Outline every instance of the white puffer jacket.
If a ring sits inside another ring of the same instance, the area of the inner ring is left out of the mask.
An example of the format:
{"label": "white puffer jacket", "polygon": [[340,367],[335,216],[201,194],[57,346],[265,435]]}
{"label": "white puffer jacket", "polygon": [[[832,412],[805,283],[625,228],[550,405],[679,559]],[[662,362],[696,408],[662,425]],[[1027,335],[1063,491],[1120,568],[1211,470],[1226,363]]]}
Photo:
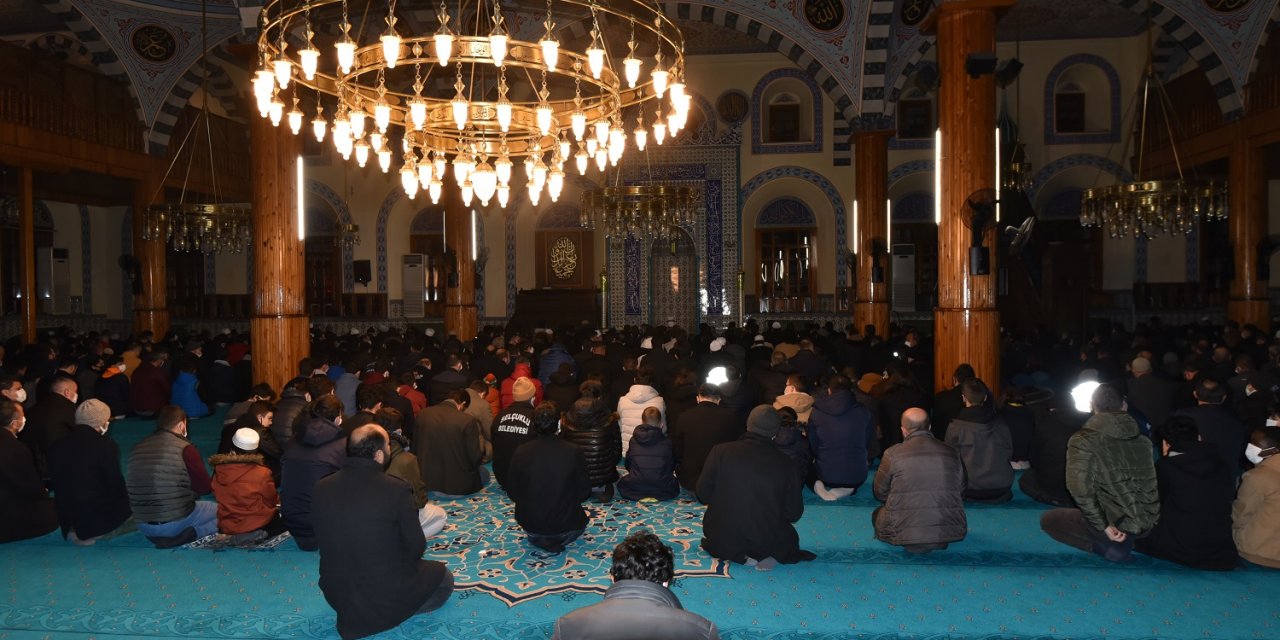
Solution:
{"label": "white puffer jacket", "polygon": [[662,429],[666,433],[666,409],[665,402],[656,389],[650,385],[636,384],[631,386],[630,391],[619,399],[617,409],[622,440],[622,449],[624,460],[635,427],[641,423],[644,410],[648,407],[656,407],[662,414]]}

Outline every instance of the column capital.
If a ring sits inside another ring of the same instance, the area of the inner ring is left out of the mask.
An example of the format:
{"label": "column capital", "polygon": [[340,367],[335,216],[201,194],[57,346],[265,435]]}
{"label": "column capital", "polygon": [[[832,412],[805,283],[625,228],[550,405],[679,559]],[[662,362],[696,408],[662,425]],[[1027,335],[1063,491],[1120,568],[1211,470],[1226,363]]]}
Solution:
{"label": "column capital", "polygon": [[897,134],[894,126],[892,117],[882,113],[864,113],[853,118],[850,122],[850,139],[855,140],[860,137],[873,136],[880,136],[889,137]]}
{"label": "column capital", "polygon": [[1018,0],[939,0],[932,11],[928,14],[920,24],[919,31],[926,35],[936,35],[937,21],[942,13],[965,10],[976,11],[987,10],[1002,14],[1016,4]]}

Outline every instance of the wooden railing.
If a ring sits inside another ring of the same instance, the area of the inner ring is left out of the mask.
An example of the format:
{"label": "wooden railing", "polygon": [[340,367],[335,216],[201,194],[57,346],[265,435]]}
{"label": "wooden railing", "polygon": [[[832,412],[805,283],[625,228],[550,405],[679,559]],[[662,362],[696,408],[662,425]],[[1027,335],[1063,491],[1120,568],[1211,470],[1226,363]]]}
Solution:
{"label": "wooden railing", "polygon": [[[176,317],[193,319],[202,318],[216,318],[220,320],[235,321],[248,320],[252,315],[252,297],[247,294],[207,294],[200,299],[199,310],[194,310],[176,305],[173,310]],[[325,304],[325,308],[336,308],[335,317],[358,319],[384,319],[388,317],[388,304],[387,295],[382,293],[346,293],[339,296],[336,306]]]}
{"label": "wooden railing", "polygon": [[1280,75],[1270,75],[1264,76],[1258,75],[1245,89],[1245,104],[1247,113],[1256,113],[1260,111],[1280,107]]}
{"label": "wooden railing", "polygon": [[138,123],[130,119],[124,119],[90,108],[81,107],[69,104],[65,97],[27,93],[13,87],[0,85],[0,121],[7,122],[96,144],[138,152],[144,152],[145,129]]}

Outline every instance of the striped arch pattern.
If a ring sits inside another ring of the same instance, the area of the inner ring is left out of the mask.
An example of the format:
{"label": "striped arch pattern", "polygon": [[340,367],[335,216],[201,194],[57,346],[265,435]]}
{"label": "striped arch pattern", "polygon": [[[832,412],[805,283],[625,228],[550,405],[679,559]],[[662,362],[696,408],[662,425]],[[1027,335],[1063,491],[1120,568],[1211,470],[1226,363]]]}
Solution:
{"label": "striped arch pattern", "polygon": [[70,58],[80,58],[94,62],[93,53],[86,47],[78,41],[62,33],[48,33],[33,39],[27,43],[27,47],[54,54],[68,63]]}
{"label": "striped arch pattern", "polygon": [[797,166],[782,166],[763,171],[752,178],[741,188],[738,202],[740,207],[745,205],[751,195],[762,186],[776,179],[795,178],[809,182],[820,189],[828,198],[833,209],[835,225],[835,243],[837,287],[842,288],[848,284],[848,270],[846,264],[847,252],[846,210],[842,199],[834,184],[824,176],[809,169]]}
{"label": "striped arch pattern", "polygon": [[124,80],[135,102],[134,106],[139,122],[144,120],[135,89],[128,77],[120,60],[92,23],[73,5],[71,0],[38,0],[42,5],[62,21],[89,53],[92,60],[104,74]]}
{"label": "striped arch pattern", "polygon": [[[305,183],[307,193],[315,195],[328,204],[334,212],[340,224],[352,224],[352,217],[348,205],[341,197],[327,185],[312,179],[307,179]],[[348,243],[341,243],[341,260],[343,275],[343,293],[350,293],[354,290],[353,249]]]}
{"label": "striped arch pattern", "polygon": [[867,28],[863,56],[861,113],[891,113],[891,103],[886,103],[885,84],[895,0],[872,0],[869,4],[867,19]]}
{"label": "striped arch pattern", "polygon": [[839,118],[850,123],[860,110],[829,70],[825,67],[800,45],[784,34],[756,20],[722,8],[694,2],[664,2],[663,12],[671,18],[697,21],[721,26],[741,32],[769,45],[790,59],[806,74],[815,81],[832,100]]}
{"label": "striped arch pattern", "polygon": [[1044,167],[1033,177],[1028,196],[1034,202],[1041,188],[1056,175],[1070,169],[1080,167],[1095,167],[1101,172],[1107,172],[1125,181],[1132,180],[1132,175],[1128,170],[1118,163],[1108,158],[1094,154],[1081,153],[1065,156],[1054,161]]}
{"label": "striped arch pattern", "polygon": [[[198,59],[177,81],[161,106],[154,123],[148,135],[148,152],[153,155],[164,155],[171,141],[178,120],[194,92],[200,88],[202,79],[202,62]],[[210,93],[219,100],[228,114],[233,117],[239,116],[238,93],[224,70],[224,65],[234,63],[221,46],[209,49]]]}
{"label": "striped arch pattern", "polygon": [[935,42],[933,38],[922,38],[916,40],[914,49],[909,52],[908,57],[909,62],[895,79],[886,104],[885,115],[894,116],[899,99],[907,81],[921,64],[924,55],[934,46]]}

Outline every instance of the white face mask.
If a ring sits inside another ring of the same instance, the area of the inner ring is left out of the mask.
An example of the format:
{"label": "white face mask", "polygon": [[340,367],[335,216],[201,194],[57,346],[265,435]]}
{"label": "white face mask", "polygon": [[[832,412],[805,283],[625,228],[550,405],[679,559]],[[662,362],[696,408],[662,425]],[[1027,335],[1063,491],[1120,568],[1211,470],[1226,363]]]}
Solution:
{"label": "white face mask", "polygon": [[15,394],[15,401],[19,404],[24,404],[27,399],[27,392],[25,388],[19,388]]}
{"label": "white face mask", "polygon": [[1261,453],[1262,449],[1256,445],[1251,443],[1246,446],[1245,455],[1248,461],[1255,465],[1261,464],[1263,460]]}
{"label": "white face mask", "polygon": [[26,424],[25,414],[18,423],[17,433],[21,433],[24,429]]}
{"label": "white face mask", "polygon": [[1277,420],[1272,418],[1268,418],[1265,422],[1265,426],[1271,427],[1280,426]]}
{"label": "white face mask", "polygon": [[118,369],[120,373],[124,373],[125,372],[127,368],[126,364],[122,363],[118,365]]}
{"label": "white face mask", "polygon": [[71,401],[74,405],[78,403],[78,393],[72,395]]}

